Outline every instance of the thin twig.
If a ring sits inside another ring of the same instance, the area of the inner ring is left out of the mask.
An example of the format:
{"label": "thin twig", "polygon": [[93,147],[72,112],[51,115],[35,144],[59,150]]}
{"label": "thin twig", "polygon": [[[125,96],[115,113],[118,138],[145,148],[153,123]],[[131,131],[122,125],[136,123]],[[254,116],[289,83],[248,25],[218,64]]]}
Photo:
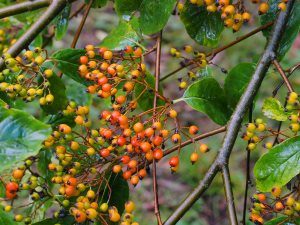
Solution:
{"label": "thin twig", "polygon": [[85,11],[80,24],[77,30],[71,45],[71,48],[75,48],[80,35],[86,20],[91,8],[93,1],[94,0],[90,0],[90,1]]}
{"label": "thin twig", "polygon": [[[38,20],[15,42],[8,50],[7,53],[11,55],[13,57],[17,56],[23,49],[29,46],[29,45],[39,34],[64,8],[68,2],[67,0],[54,0],[51,4]],[[4,65],[4,61],[1,57],[0,62],[0,71],[3,67]]]}
{"label": "thin twig", "polygon": [[273,63],[281,76],[289,91],[289,92],[293,92],[294,90],[284,71],[281,66],[279,62],[275,59],[274,58]]}
{"label": "thin twig", "polygon": [[[246,160],[246,176],[245,187],[244,200],[243,211],[242,224],[245,225],[246,225],[246,216],[247,208],[248,192],[250,181],[251,183],[250,176],[250,159],[251,151],[248,149],[246,149],[247,153]],[[253,119],[252,117],[253,111],[253,103],[252,103],[249,110],[249,115],[248,122],[251,123]],[[250,142],[251,141],[248,141],[248,145]]]}
{"label": "thin twig", "polygon": [[[219,53],[231,47],[248,38],[265,29],[273,25],[274,23],[275,22],[270,22],[258,28],[238,38],[234,41],[211,52],[206,55],[207,57],[211,56],[211,60],[213,58]],[[193,61],[186,63],[168,74],[164,76],[159,80],[162,81],[168,78],[185,68],[189,66],[193,65]]]}
{"label": "thin twig", "polygon": [[[162,225],[162,222],[159,209],[159,205],[158,190],[157,182],[156,163],[154,159],[153,161],[152,167],[153,177],[153,186],[154,200],[154,204],[155,214],[157,219],[157,223],[158,225]],[[155,93],[159,91],[160,68],[161,60],[161,49],[162,35],[162,31],[158,34],[157,41],[156,55],[155,72]],[[156,112],[157,102],[157,96],[158,95],[154,94],[153,107],[153,114],[154,116]]]}
{"label": "thin twig", "polygon": [[202,181],[198,185],[174,211],[165,222],[164,225],[175,225],[180,219],[184,215],[209,187],[217,173],[225,166],[228,165],[228,161],[237,137],[244,117],[258,91],[265,76],[272,62],[275,58],[279,43],[287,23],[289,15],[293,7],[295,0],[290,0],[287,4],[287,8],[285,12],[281,12],[278,17],[272,33],[270,37],[264,52],[248,85],[237,106],[228,124],[227,129],[222,146],[217,156],[205,175]]}
{"label": "thin twig", "polygon": [[34,1],[28,1],[16,4],[1,8],[0,11],[0,19],[11,16],[23,13],[28,11],[32,11],[49,6],[51,4],[51,0],[36,0]]}

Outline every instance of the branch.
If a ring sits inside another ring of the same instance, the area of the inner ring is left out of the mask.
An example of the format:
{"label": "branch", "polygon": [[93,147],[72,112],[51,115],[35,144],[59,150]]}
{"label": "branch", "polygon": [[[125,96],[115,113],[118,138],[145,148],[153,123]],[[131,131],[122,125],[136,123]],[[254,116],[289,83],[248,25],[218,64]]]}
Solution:
{"label": "branch", "polygon": [[93,4],[93,0],[90,0],[90,1],[86,9],[85,10],[85,11],[79,26],[77,30],[71,45],[71,48],[75,48],[80,35],[86,20],[91,8],[92,4]]}
{"label": "branch", "polygon": [[204,178],[199,184],[187,197],[164,223],[164,225],[175,225],[179,220],[192,206],[207,189],[210,185],[216,175],[223,167],[228,165],[228,161],[230,156],[244,117],[260,87],[262,81],[272,62],[275,58],[279,43],[285,28],[287,21],[295,0],[289,0],[287,4],[287,9],[285,12],[281,12],[278,17],[269,41],[252,77],[247,88],[241,98],[228,124],[226,133],[223,142],[221,150],[205,175]]}
{"label": "branch", "polygon": [[289,92],[293,92],[294,90],[286,75],[279,62],[275,59],[274,58],[273,63],[281,76],[289,91]]}
{"label": "branch", "polygon": [[234,201],[230,176],[230,173],[227,165],[224,165],[222,169],[222,175],[225,192],[227,205],[229,215],[230,223],[232,225],[237,225],[237,218]]}
{"label": "branch", "polygon": [[[16,43],[9,48],[7,52],[9,54],[13,57],[17,56],[23,49],[29,46],[31,42],[35,39],[38,34],[43,31],[44,28],[62,11],[68,2],[68,0],[53,0],[53,1],[49,7],[35,23],[18,39]],[[4,60],[0,58],[0,70],[3,69],[4,64]]]}
{"label": "branch", "polygon": [[[250,177],[250,159],[251,151],[248,149],[246,149],[247,153],[246,160],[246,178],[245,185],[244,200],[243,209],[242,224],[245,225],[246,225],[246,215],[247,207],[248,193],[249,185],[251,182]],[[251,123],[253,119],[252,117],[253,111],[253,103],[252,103],[249,110],[249,115],[248,122]],[[248,145],[250,142],[251,141],[248,141]]]}
{"label": "branch", "polygon": [[[211,60],[213,58],[219,53],[223,51],[248,38],[265,29],[273,25],[274,23],[275,22],[270,22],[258,28],[257,28],[250,32],[238,38],[234,41],[226,45],[214,50],[206,55],[207,57],[210,56],[211,56]],[[166,75],[162,78],[159,80],[162,81],[177,73],[178,72],[187,67],[193,65],[193,61],[186,63],[175,70]]]}
{"label": "branch", "polygon": [[23,13],[29,11],[33,11],[50,5],[51,4],[51,0],[37,0],[35,1],[29,1],[16,4],[5,7],[0,9],[0,19],[11,16]]}
{"label": "branch", "polygon": [[[153,103],[153,115],[157,114],[156,113],[157,101],[157,93],[159,89],[160,70],[161,58],[161,49],[162,35],[162,31],[159,32],[157,39],[156,57],[155,70],[155,91]],[[156,162],[154,158],[153,161],[152,167],[153,173],[153,184],[154,202],[154,206],[155,214],[157,219],[157,223],[158,225],[162,225],[162,222],[159,209],[159,203],[158,192],[157,181],[156,166]],[[153,119],[154,121],[154,116]]]}

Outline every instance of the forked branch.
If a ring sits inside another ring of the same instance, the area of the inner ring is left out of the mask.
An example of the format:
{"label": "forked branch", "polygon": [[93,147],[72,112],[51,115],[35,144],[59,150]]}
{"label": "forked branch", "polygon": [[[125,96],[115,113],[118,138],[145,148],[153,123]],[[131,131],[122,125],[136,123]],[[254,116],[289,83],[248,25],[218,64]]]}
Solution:
{"label": "forked branch", "polygon": [[[17,56],[21,51],[30,45],[30,44],[47,25],[62,11],[69,1],[67,0],[53,0],[51,4],[38,20],[17,40],[17,42],[10,47],[7,52],[9,54],[13,57]],[[2,69],[4,65],[4,60],[0,58],[0,69]]]}
{"label": "forked branch", "polygon": [[[175,225],[182,217],[193,205],[209,187],[217,173],[221,171],[226,172],[223,168],[228,166],[228,162],[235,142],[242,123],[243,119],[260,87],[265,75],[276,56],[277,49],[287,23],[289,15],[293,7],[295,0],[289,0],[288,2],[286,11],[279,14],[275,23],[273,31],[262,56],[251,79],[247,88],[241,98],[228,124],[227,129],[222,146],[217,156],[202,180],[199,184],[178,207],[165,222],[164,225]],[[234,205],[230,208],[229,216],[231,224],[236,224],[235,210],[233,209]],[[227,199],[233,199],[230,195],[232,192],[230,183],[229,181],[226,193],[227,195]]]}

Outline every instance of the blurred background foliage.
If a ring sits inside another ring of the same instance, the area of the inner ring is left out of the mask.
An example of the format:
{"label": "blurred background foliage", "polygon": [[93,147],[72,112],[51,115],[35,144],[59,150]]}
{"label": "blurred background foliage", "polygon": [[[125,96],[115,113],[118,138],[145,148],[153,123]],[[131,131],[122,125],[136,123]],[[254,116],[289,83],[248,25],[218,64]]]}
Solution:
{"label": "blurred background foliage", "polygon": [[[211,151],[203,156],[195,165],[191,165],[189,158],[191,152],[198,147],[197,143],[184,148],[181,153],[181,163],[179,171],[175,174],[171,174],[167,158],[158,163],[158,181],[161,213],[163,221],[198,183],[213,160],[222,142],[222,135],[218,135],[203,141],[209,145]],[[221,178],[220,174],[203,197],[191,209],[177,225],[202,225],[229,224],[226,215],[226,202]],[[263,51],[266,42],[261,32],[240,43],[217,55],[214,60],[214,65],[208,66],[214,76],[222,85],[226,76],[220,68],[229,70],[241,62],[256,62]],[[118,17],[113,8],[113,4],[111,3],[103,9],[92,9],[81,34],[77,47],[82,48],[87,44],[101,45],[103,39],[118,23]],[[192,45],[196,49],[202,51],[209,51],[197,45],[187,34],[178,16],[171,16],[163,34],[162,76],[176,69],[179,65],[179,60],[170,56],[169,51],[172,46],[182,50],[184,45]],[[243,199],[245,183],[246,153],[246,143],[238,138],[230,163],[231,174],[238,213],[238,218],[241,218],[243,207]],[[135,188],[131,188],[131,197],[138,205],[138,210],[134,213],[141,225],[155,224],[152,187],[152,180],[149,176]],[[202,133],[218,127],[204,115],[192,109],[182,102],[175,106],[179,114],[179,118],[183,127],[195,123],[199,126]],[[71,98],[75,98],[81,104],[92,104],[92,115],[96,119],[100,110],[108,106],[100,99],[92,99],[85,94],[85,87],[65,77],[64,81],[67,87],[67,95]],[[281,79],[279,74],[270,69],[259,93],[254,110],[254,118],[262,117],[261,110],[262,100],[272,95],[272,91]],[[62,40],[53,40],[52,46],[48,45],[47,50],[52,52],[70,46],[74,35],[81,20],[82,13],[70,21],[67,33]],[[176,99],[182,96],[183,92],[178,89],[178,79],[186,74],[188,70],[183,70],[163,82],[164,95],[172,99]],[[219,45],[221,46],[254,29],[259,25],[257,16],[252,21],[238,32],[233,34],[231,30],[224,30]],[[294,65],[300,57],[300,39],[299,35],[293,46],[282,62],[283,68],[288,68]],[[22,109],[45,121],[50,120],[49,116],[44,116],[37,102],[26,104],[18,100],[13,107]],[[40,10],[32,14],[25,14],[15,17],[20,21],[26,20],[29,26]],[[290,79],[299,94],[300,91],[300,74],[297,70]],[[147,66],[153,73],[154,67],[155,54],[150,54],[146,59]],[[260,148],[251,154],[252,164],[266,151]],[[147,37],[145,46],[150,49],[154,44],[151,37]],[[279,93],[279,98],[283,101],[286,91],[284,86]],[[251,185],[249,197],[256,190]],[[0,4],[7,4],[10,0],[0,0]],[[72,6],[75,10],[80,5],[76,3]],[[38,39],[33,45],[40,45]],[[22,27],[21,32],[27,27]],[[19,24],[16,19],[16,27]]]}

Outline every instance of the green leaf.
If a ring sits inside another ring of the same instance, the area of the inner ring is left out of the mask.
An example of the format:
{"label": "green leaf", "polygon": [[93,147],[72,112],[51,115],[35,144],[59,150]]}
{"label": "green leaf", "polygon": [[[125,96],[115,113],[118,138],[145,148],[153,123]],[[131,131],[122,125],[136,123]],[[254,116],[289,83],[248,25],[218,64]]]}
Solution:
{"label": "green leaf", "polygon": [[129,15],[133,12],[139,9],[140,6],[143,0],[115,0],[115,8],[118,15]]}
{"label": "green leaf", "polygon": [[[138,97],[137,102],[138,104],[141,109],[145,111],[150,109],[153,108],[154,95],[153,90],[148,88],[146,91],[144,91],[146,87],[146,86],[139,83],[138,83],[135,85],[134,94],[137,99]],[[147,84],[149,86],[154,89],[155,87],[155,79],[153,75],[149,73],[146,73],[144,80]],[[162,99],[158,98],[157,105],[157,106],[161,106],[165,104],[165,103]],[[162,89],[160,86],[159,91],[161,93],[162,93]],[[144,92],[143,94],[141,93]]]}
{"label": "green leaf", "polygon": [[61,40],[63,38],[67,31],[69,21],[69,17],[71,10],[71,4],[68,4],[63,10],[57,18],[56,23],[55,37],[57,40]]}
{"label": "green leaf", "polygon": [[55,225],[59,223],[65,225],[72,225],[76,222],[75,221],[73,216],[65,216],[67,217],[57,219],[55,218],[50,218],[43,220],[39,222],[34,223],[31,225]]}
{"label": "green leaf", "polygon": [[3,225],[17,225],[18,223],[14,221],[12,215],[6,212],[4,212],[1,208],[0,210],[0,224]]}
{"label": "green leaf", "polygon": [[[114,173],[110,178],[109,180],[109,184],[111,188],[112,191],[110,197],[111,195],[109,202],[109,206],[115,206],[118,210],[119,213],[122,214],[124,210],[126,201],[128,201],[129,197],[129,189],[128,182],[125,180],[123,178],[120,174],[115,175]],[[108,195],[108,190],[106,189],[104,201],[101,202],[106,202],[108,199],[109,193]]]}
{"label": "green leaf", "polygon": [[[283,34],[283,36],[279,45],[277,57],[280,61],[281,60],[291,47],[298,34],[300,30],[300,13],[299,15],[300,7],[300,2],[296,1],[294,4],[292,11],[290,14],[285,31]],[[270,7],[269,11],[265,14],[266,15],[261,16],[261,24],[263,25],[275,20],[277,16],[278,8],[278,3],[282,2],[280,1],[282,0],[271,0],[269,1]],[[271,33],[272,29],[272,27],[268,29],[263,30],[263,32],[264,36],[268,39]]]}
{"label": "green leaf", "polygon": [[[93,4],[92,2],[92,7],[95,8],[99,8],[103,7],[107,4],[108,0],[94,0]],[[88,4],[91,0],[86,0],[84,1]]]}
{"label": "green leaf", "polygon": [[68,77],[63,77],[62,80],[67,84],[65,85],[69,88],[66,89],[66,94],[69,100],[71,100],[75,101],[78,105],[91,105],[92,101],[92,97],[90,94],[86,94],[86,86],[67,78]]}
{"label": "green leaf", "polygon": [[205,113],[209,117],[216,123],[222,125],[226,124],[229,119],[232,112],[227,105],[225,96],[224,91],[220,86],[218,82],[212,77],[205,77],[190,85],[186,90],[182,98],[175,101],[174,102],[180,101],[184,101],[195,110]]}
{"label": "green leaf", "polygon": [[156,33],[163,29],[172,13],[173,10],[176,2],[176,0],[143,0],[143,1],[140,6],[140,27],[144,34],[148,34],[148,35]]}
{"label": "green leaf", "polygon": [[42,146],[42,142],[51,134],[51,128],[47,125],[36,119],[27,113],[19,110],[13,109],[6,109],[2,107],[0,110],[0,160],[6,163],[0,169],[0,171],[17,162],[37,153]]}
{"label": "green leaf", "polygon": [[299,218],[293,219],[292,218],[286,219],[289,217],[285,216],[282,216],[275,218],[271,220],[265,222],[264,224],[267,225],[279,225],[277,224],[284,225],[298,225],[300,224],[300,220]]}
{"label": "green leaf", "polygon": [[117,27],[110,32],[107,37],[104,38],[100,46],[104,46],[110,49],[119,50],[125,49],[123,48],[128,45],[133,46],[138,42],[139,38],[139,36],[136,30],[138,29],[138,21],[135,17],[133,20],[127,21],[121,19]]}
{"label": "green leaf", "polygon": [[[68,103],[68,100],[66,94],[66,88],[64,84],[60,78],[54,73],[53,74],[48,80],[50,84],[49,89],[51,93],[54,97],[54,101],[51,104],[42,106],[41,107],[46,113],[50,114],[54,114],[60,111],[65,109]],[[53,64],[48,62],[42,65],[42,72],[47,68],[53,69]]]}
{"label": "green leaf", "polygon": [[291,114],[290,112],[285,111],[284,107],[281,104],[277,99],[271,97],[266,99],[265,99],[262,107],[262,111],[266,117],[267,117],[274,120],[281,121],[286,121]]}
{"label": "green leaf", "polygon": [[194,40],[201,45],[211,47],[215,47],[218,43],[222,32],[224,28],[224,26],[219,13],[210,13],[207,11],[205,6],[199,6],[192,4],[188,1],[186,1],[183,10],[180,15],[180,17],[190,37]]}
{"label": "green leaf", "polygon": [[225,80],[224,87],[224,89],[228,104],[232,109],[234,109],[247,86],[254,72],[255,68],[255,64],[251,63],[241,63],[231,69],[227,76]]}
{"label": "green leaf", "polygon": [[258,190],[263,192],[267,192],[271,190],[275,185],[280,187],[288,183],[295,176],[300,173],[300,136],[295,136],[297,137],[290,138],[270,149],[268,153],[264,154],[256,163],[254,169],[254,174],[256,178],[256,185]]}
{"label": "green leaf", "polygon": [[83,78],[82,78],[78,72],[79,62],[79,58],[84,55],[85,55],[85,50],[81,49],[64,49],[56,52],[50,57],[53,62],[54,65],[65,75],[80,83],[85,85],[88,86],[88,82]]}
{"label": "green leaf", "polygon": [[52,187],[53,186],[53,182],[51,182],[51,178],[53,177],[53,172],[48,169],[48,164],[51,163],[52,154],[51,150],[47,149],[41,149],[38,155],[38,159],[37,168],[40,175],[44,178],[45,178],[48,185],[48,186]]}

